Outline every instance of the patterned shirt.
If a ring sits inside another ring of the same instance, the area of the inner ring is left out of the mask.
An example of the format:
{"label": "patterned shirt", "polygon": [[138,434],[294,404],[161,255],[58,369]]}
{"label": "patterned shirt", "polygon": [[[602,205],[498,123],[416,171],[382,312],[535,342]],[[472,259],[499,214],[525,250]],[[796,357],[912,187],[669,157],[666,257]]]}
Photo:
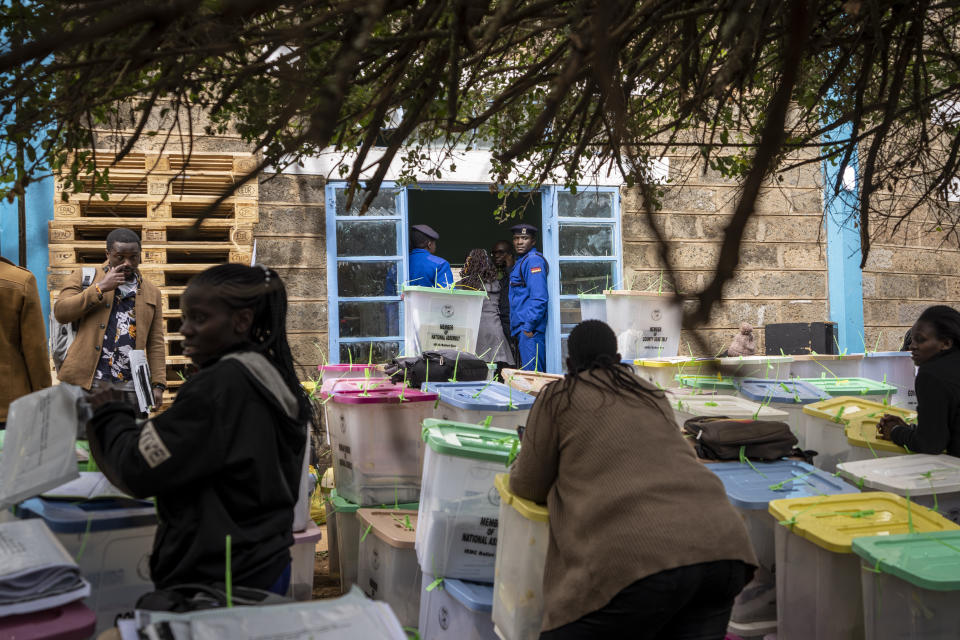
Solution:
{"label": "patterned shirt", "polygon": [[96,370],[95,379],[114,383],[127,384],[133,382],[129,357],[130,351],[136,348],[136,321],[135,302],[139,281],[139,277],[132,283],[125,283],[116,289],[110,316],[104,335],[101,351],[101,357]]}

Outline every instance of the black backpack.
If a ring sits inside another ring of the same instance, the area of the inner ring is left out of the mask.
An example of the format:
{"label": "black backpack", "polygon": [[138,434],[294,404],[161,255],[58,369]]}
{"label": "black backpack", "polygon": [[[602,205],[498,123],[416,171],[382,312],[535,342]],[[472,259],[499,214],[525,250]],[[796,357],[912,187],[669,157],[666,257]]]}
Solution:
{"label": "black backpack", "polygon": [[487,380],[489,370],[486,362],[473,354],[452,349],[441,349],[432,351],[426,351],[417,356],[395,358],[392,362],[385,366],[385,371],[392,381],[400,383],[405,380],[408,386],[419,389],[423,382],[445,382],[453,380],[462,382]]}
{"label": "black backpack", "polygon": [[684,422],[683,432],[692,440],[699,458],[709,460],[739,460],[743,456],[750,460],[767,461],[774,461],[787,456],[805,454],[796,447],[798,440],[785,422],[766,420],[743,420],[720,417],[694,417]]}

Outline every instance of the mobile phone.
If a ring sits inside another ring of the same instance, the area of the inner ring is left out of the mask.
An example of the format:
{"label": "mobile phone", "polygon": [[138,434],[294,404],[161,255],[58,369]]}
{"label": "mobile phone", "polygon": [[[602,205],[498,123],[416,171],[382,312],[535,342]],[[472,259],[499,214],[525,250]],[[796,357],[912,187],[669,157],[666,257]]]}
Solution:
{"label": "mobile phone", "polygon": [[521,425],[517,426],[516,430],[518,435],[518,438],[522,441],[525,430],[525,426]]}

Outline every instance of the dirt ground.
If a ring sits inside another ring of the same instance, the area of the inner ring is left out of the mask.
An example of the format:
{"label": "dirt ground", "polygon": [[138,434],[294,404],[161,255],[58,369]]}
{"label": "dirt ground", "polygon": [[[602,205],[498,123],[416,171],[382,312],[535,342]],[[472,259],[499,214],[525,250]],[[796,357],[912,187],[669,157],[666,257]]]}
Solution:
{"label": "dirt ground", "polygon": [[314,599],[325,599],[337,597],[341,595],[340,586],[338,577],[331,577],[329,573],[329,562],[328,543],[326,535],[326,530],[324,530],[324,534],[320,541],[316,544],[313,590],[312,594]]}

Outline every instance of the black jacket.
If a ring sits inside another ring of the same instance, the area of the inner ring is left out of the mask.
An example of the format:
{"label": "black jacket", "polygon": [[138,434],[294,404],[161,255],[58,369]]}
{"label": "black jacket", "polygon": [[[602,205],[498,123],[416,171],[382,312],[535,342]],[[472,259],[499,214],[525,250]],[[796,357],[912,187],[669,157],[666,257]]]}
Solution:
{"label": "black jacket", "polygon": [[225,535],[231,534],[233,582],[239,585],[267,589],[275,582],[291,560],[293,509],[298,497],[302,459],[306,444],[306,417],[299,409],[295,395],[284,384],[279,372],[261,355],[249,351],[230,354],[205,367],[185,383],[171,408],[137,428],[131,407],[114,403],[99,407],[88,428],[91,449],[100,468],[114,484],[136,497],[156,496],[159,525],[150,561],[151,578],[158,589],[193,581],[207,584],[225,581]]}
{"label": "black jacket", "polygon": [[916,426],[894,428],[890,437],[896,444],[907,447],[911,452],[933,454],[947,453],[960,458],[960,350],[955,350],[935,357],[919,367],[915,383],[918,406],[918,420]]}

